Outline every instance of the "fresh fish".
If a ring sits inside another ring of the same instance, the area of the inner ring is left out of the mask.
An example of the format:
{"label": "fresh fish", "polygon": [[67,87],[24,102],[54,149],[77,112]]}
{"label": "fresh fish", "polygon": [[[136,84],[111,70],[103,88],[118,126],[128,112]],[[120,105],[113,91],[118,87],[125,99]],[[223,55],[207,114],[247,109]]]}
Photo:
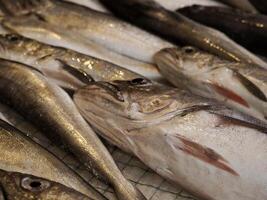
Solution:
{"label": "fresh fish", "polygon": [[227,109],[208,102],[181,90],[167,88],[161,85],[141,84],[117,81],[110,83],[93,83],[80,90],[74,95],[74,99],[82,114],[99,132],[106,139],[121,148],[132,153],[142,160],[143,162],[162,176],[180,185],[201,197],[208,200],[252,200],[267,199],[267,177],[266,173],[267,159],[267,134],[252,128],[246,123],[225,116],[224,111]]}
{"label": "fresh fish", "polygon": [[[165,47],[170,47],[174,45],[162,39],[127,23],[118,19],[113,16],[71,3],[62,1],[55,0],[1,0],[6,8],[8,10],[16,15],[27,13],[36,14],[47,23],[51,24],[51,25],[63,28],[67,31],[71,32],[74,35],[79,34],[87,40],[98,44],[110,50],[126,56],[132,58],[145,62],[150,63],[153,61],[153,56],[156,52]],[[12,4],[16,1],[16,7]],[[29,6],[24,6],[26,4]]]}
{"label": "fresh fish", "polygon": [[95,170],[109,182],[113,187],[119,199],[124,200],[144,200],[145,198],[131,183],[126,180],[117,167],[110,154],[93,131],[82,117],[69,96],[60,88],[50,82],[38,72],[24,65],[4,60],[1,60],[0,65],[0,91],[1,101],[13,108],[37,127],[43,132],[49,134],[53,141],[59,141],[65,144],[76,157],[87,167]]}
{"label": "fresh fish", "polygon": [[249,65],[229,62],[221,59],[213,55],[189,46],[184,46],[186,47],[178,48],[164,49],[155,55],[155,60],[162,74],[172,83],[176,86],[189,89],[192,92],[198,95],[215,99],[233,108],[266,122],[267,118],[267,74],[265,69],[258,67],[253,67]]}
{"label": "fresh fish", "polygon": [[203,6],[196,5],[176,10],[180,13],[198,22],[217,29],[225,33],[234,40],[252,50],[266,49],[267,43],[267,16],[258,14],[249,13],[229,8],[216,7],[208,6]]}
{"label": "fresh fish", "polygon": [[[0,57],[5,59],[12,60],[31,66],[42,72],[42,73],[62,87],[73,90],[81,87],[91,81],[90,78],[96,81],[129,80],[140,78],[144,78],[144,77],[126,69],[105,61],[89,56],[67,49],[48,45],[43,43],[14,34],[7,34],[5,35],[0,35]],[[76,76],[76,74],[69,70],[74,68],[81,72],[81,75]],[[87,79],[80,81],[80,77],[83,77],[83,73],[87,73],[89,75]],[[151,78],[155,78],[148,75],[150,74],[144,74]],[[158,77],[162,77],[161,76],[158,71]]]}
{"label": "fresh fish", "polygon": [[23,16],[7,19],[2,21],[2,25],[7,29],[12,32],[18,33],[23,36],[37,40],[41,42],[56,46],[72,49],[78,52],[95,57],[100,59],[105,60],[123,67],[124,68],[137,72],[144,75],[147,75],[153,79],[158,79],[159,73],[153,65],[129,58],[111,51],[95,43],[90,41],[77,33],[73,34],[73,33],[67,30],[53,26],[41,20],[38,16],[34,15],[27,16]]}
{"label": "fresh fish", "polygon": [[110,12],[97,0],[67,0],[67,1],[78,4],[91,8],[95,10],[107,13]]}
{"label": "fresh fish", "polygon": [[58,183],[48,180],[30,175],[16,172],[11,172],[5,171],[0,169],[0,200],[27,200],[32,199],[32,200],[36,199],[41,200],[94,200],[76,191]]}
{"label": "fresh fish", "polygon": [[267,2],[264,0],[249,0],[251,3],[252,4],[262,13],[265,14],[267,14]]}
{"label": "fresh fish", "polygon": [[109,9],[122,18],[153,32],[167,39],[173,40],[175,42],[181,42],[195,46],[196,46],[215,54],[223,58],[238,62],[242,62],[264,67],[267,68],[267,64],[262,60],[231,40],[224,34],[214,29],[209,28],[192,21],[178,13],[171,12],[165,9],[153,0],[118,0],[115,2],[108,0],[101,0]]}
{"label": "fresh fish", "polygon": [[258,13],[258,11],[252,3],[252,2],[256,0],[254,0],[250,1],[252,0],[217,0],[219,1],[229,5],[240,9],[246,11],[253,13]]}
{"label": "fresh fish", "polygon": [[0,164],[0,169],[8,171],[13,171],[30,174],[36,176],[56,182],[60,183],[76,190],[90,197],[95,200],[103,200],[107,199],[99,193],[92,187],[87,183],[78,175],[55,156],[28,137],[23,133],[13,127],[4,121],[0,120],[0,147],[1,151]]}
{"label": "fresh fish", "polygon": [[218,6],[225,7],[225,5],[221,3],[214,0],[154,0],[158,3],[167,9],[173,11],[179,8],[181,8],[187,6],[191,6],[195,4],[209,6]]}

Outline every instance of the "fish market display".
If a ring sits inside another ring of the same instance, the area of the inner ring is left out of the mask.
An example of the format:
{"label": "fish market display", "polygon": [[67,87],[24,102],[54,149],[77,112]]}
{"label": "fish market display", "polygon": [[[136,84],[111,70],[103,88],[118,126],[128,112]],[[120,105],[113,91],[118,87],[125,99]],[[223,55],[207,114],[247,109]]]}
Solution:
{"label": "fish market display", "polygon": [[236,120],[230,115],[224,114],[227,109],[199,98],[181,90],[169,88],[161,85],[155,85],[143,82],[116,81],[111,83],[102,82],[93,83],[80,90],[74,95],[74,99],[84,117],[97,129],[100,134],[110,142],[127,151],[131,152],[159,174],[171,181],[175,182],[206,200],[254,200],[267,199],[267,182],[266,169],[267,163],[266,159],[267,153],[267,134],[252,128],[246,123]]}
{"label": "fish market display", "polygon": [[267,16],[263,15],[244,12],[235,10],[236,9],[218,7],[206,6],[195,5],[176,10],[180,13],[194,20],[206,25],[217,29],[225,33],[240,44],[241,44],[253,50],[257,50],[259,52],[258,48],[262,49],[266,49],[267,43]]}
{"label": "fish market display", "polygon": [[[0,57],[5,59],[12,60],[31,66],[42,72],[42,73],[62,87],[70,89],[76,89],[85,85],[93,79],[95,81],[129,80],[144,77],[126,69],[105,61],[73,51],[68,49],[52,46],[14,34],[7,34],[5,35],[0,35]],[[159,79],[161,76],[155,68],[151,73],[144,73],[149,78],[156,78],[156,72]],[[74,68],[81,72],[81,75],[76,76],[76,73],[73,72],[72,68]],[[84,73],[89,74],[88,78],[84,80],[83,77]]]}
{"label": "fish market display", "polygon": [[[8,171],[14,171],[29,174],[60,183],[76,190],[90,197],[94,200],[104,200],[106,199],[88,184],[78,175],[74,172],[55,156],[36,143],[24,134],[5,122],[0,119],[0,147],[1,151],[0,164],[0,169]],[[0,179],[0,188],[4,187],[3,186]],[[1,172],[0,178],[4,177]]]}
{"label": "fish market display", "polygon": [[15,172],[11,172],[5,171],[0,169],[0,198],[3,200],[26,200],[30,199],[47,200],[94,200],[81,194],[74,190],[55,182],[54,182],[30,175]]}
{"label": "fish market display", "polygon": [[43,132],[47,134],[56,142],[56,141],[64,143],[75,156],[89,169],[94,169],[112,185],[117,195],[120,200],[142,200],[146,198],[130,183],[126,180],[119,170],[105,147],[89,126],[81,116],[69,96],[61,88],[50,82],[37,71],[31,69],[24,65],[4,60],[1,60],[0,65],[0,100],[14,109],[36,126]]}
{"label": "fish market display", "polygon": [[245,11],[253,13],[257,13],[258,12],[254,5],[252,3],[256,0],[217,0],[224,3],[225,3],[229,5],[240,9]]}
{"label": "fish market display", "polygon": [[231,40],[224,34],[214,29],[212,29],[194,22],[178,13],[175,13],[167,10],[153,0],[116,0],[116,3],[109,0],[101,0],[107,7],[117,15],[131,22],[166,38],[176,42],[180,42],[196,46],[200,48],[208,51],[226,59],[238,62],[242,62],[267,68],[267,64],[259,58]]}
{"label": "fish market display", "polygon": [[95,10],[108,13],[109,11],[97,0],[67,0],[67,1],[78,4],[91,8]]}
{"label": "fish market display", "polygon": [[[54,0],[16,0],[16,6],[13,6],[13,2],[9,0],[2,0],[8,10],[16,15],[27,13],[35,14],[45,22],[55,26],[63,28],[67,31],[70,31],[73,35],[77,34],[82,36],[87,40],[98,44],[108,49],[132,58],[146,62],[152,62],[153,55],[162,48],[173,46],[173,45],[157,37],[131,25],[116,18],[110,15],[90,9],[90,8],[78,6],[78,5],[62,1]],[[25,8],[25,1],[29,6]]]}
{"label": "fish market display", "polygon": [[136,71],[143,74],[149,75],[153,79],[157,79],[159,74],[153,65],[146,63],[118,54],[107,49],[89,40],[81,35],[77,33],[72,33],[71,31],[65,30],[56,26],[52,26],[52,25],[45,22],[35,15],[28,15],[7,19],[2,21],[2,25],[6,28],[12,32],[18,33],[26,37],[34,39],[47,44],[63,47],[74,50],[78,52],[111,62],[112,63],[119,65],[130,70]]}
{"label": "fish market display", "polygon": [[155,55],[155,59],[162,74],[172,83],[176,86],[189,89],[193,93],[206,97],[216,99],[226,104],[231,107],[239,110],[257,118],[263,121],[267,121],[267,74],[265,69],[258,67],[242,64],[229,62],[221,59],[211,54],[199,50],[193,47],[186,46],[188,47],[179,48],[165,49]]}

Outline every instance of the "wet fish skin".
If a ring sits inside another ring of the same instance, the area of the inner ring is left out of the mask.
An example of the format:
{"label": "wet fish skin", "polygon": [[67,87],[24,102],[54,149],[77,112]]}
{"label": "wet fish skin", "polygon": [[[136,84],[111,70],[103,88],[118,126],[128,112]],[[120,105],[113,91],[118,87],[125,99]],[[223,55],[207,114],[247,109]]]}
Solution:
{"label": "wet fish skin", "polygon": [[219,1],[239,9],[253,13],[258,13],[258,11],[253,4],[252,4],[254,0],[253,1],[247,0],[217,0]]}
{"label": "wet fish skin", "polygon": [[251,3],[252,4],[262,13],[265,14],[267,13],[267,2],[263,0],[249,0]]}
{"label": "wet fish skin", "polygon": [[[70,31],[74,34],[79,34],[89,41],[94,42],[110,50],[131,58],[139,60],[143,62],[150,63],[153,61],[153,54],[160,50],[160,49],[173,46],[172,44],[166,41],[143,30],[131,25],[108,14],[100,12],[68,2],[55,0],[16,0],[17,7],[13,6],[11,1],[2,0],[3,4],[12,13],[19,16],[19,14],[30,13],[36,14],[47,22],[54,26],[57,26],[66,29],[66,31]],[[23,6],[26,4],[30,6]]]}
{"label": "wet fish skin", "polygon": [[87,39],[78,33],[72,33],[71,31],[60,28],[47,23],[43,21],[35,15],[28,15],[26,16],[22,16],[9,18],[5,18],[2,22],[2,26],[10,31],[10,32],[19,34],[25,37],[37,40],[44,43],[52,45],[66,48],[75,50],[75,51],[114,63],[127,69],[143,75],[149,77],[154,80],[157,80],[162,78],[154,65],[153,65],[129,58],[111,51]]}
{"label": "wet fish skin", "polygon": [[191,19],[203,24],[217,29],[225,33],[230,37],[239,43],[245,46],[253,51],[260,49],[266,49],[267,29],[266,30],[267,24],[267,18],[265,15],[248,13],[247,12],[239,11],[235,9],[218,7],[214,6],[204,6],[195,5],[183,8],[176,10],[180,13],[190,18]]}
{"label": "wet fish skin", "polygon": [[79,4],[93,9],[99,11],[107,13],[109,13],[109,11],[97,0],[77,0],[79,1],[75,0],[66,0],[69,1],[73,3]]}
{"label": "wet fish skin", "polygon": [[230,39],[224,34],[214,29],[207,27],[196,22],[194,22],[178,13],[172,12],[165,9],[154,1],[150,0],[140,1],[142,0],[117,0],[115,4],[108,0],[101,0],[110,10],[120,17],[131,22],[165,38],[180,44],[182,42],[188,45],[189,44],[200,48],[226,59],[238,62],[242,62],[267,68],[267,66],[265,62]]}
{"label": "wet fish skin", "polygon": [[140,75],[116,65],[96,58],[67,49],[49,45],[15,34],[7,34],[5,35],[0,35],[0,57],[4,59],[13,60],[33,67],[42,72],[46,76],[62,87],[72,90],[82,87],[86,84],[82,82],[70,72],[67,69],[73,68],[85,72],[95,81],[131,80],[137,78],[145,78]]}
{"label": "wet fish skin", "polygon": [[187,46],[187,47],[167,49],[161,51],[155,55],[155,60],[162,74],[175,86],[185,88],[198,95],[210,98],[215,99],[233,108],[266,122],[267,110],[267,78],[265,69],[244,64],[233,63],[219,58],[211,54],[202,51],[196,48]]}
{"label": "wet fish skin", "polygon": [[29,174],[53,181],[65,185],[70,188],[72,188],[90,197],[95,200],[106,200],[106,198],[96,191],[92,186],[87,183],[77,174],[54,155],[35,142],[23,133],[0,119],[0,146],[1,150],[0,165],[0,169],[7,171],[14,171]]}
{"label": "wet fish skin", "polygon": [[23,200],[33,199],[46,200],[76,200],[74,199],[81,200],[94,200],[76,191],[58,183],[30,175],[16,172],[8,172],[0,169],[0,195],[1,199],[6,200],[18,199]]}
{"label": "wet fish skin", "polygon": [[[267,195],[266,189],[267,178],[264,172],[266,164],[266,149],[267,135],[251,128],[245,123],[241,123],[230,116],[223,117],[222,112],[225,108],[197,97],[188,92],[159,85],[134,83],[121,81],[117,81],[110,83],[114,86],[106,87],[107,83],[93,83],[78,91],[74,96],[74,100],[83,115],[98,131],[103,137],[120,148],[132,153],[163,177],[182,186],[202,198],[210,200],[237,200],[266,199]],[[255,172],[264,174],[255,178]]]}
{"label": "wet fish skin", "polygon": [[62,89],[53,84],[48,82],[39,72],[31,70],[24,65],[4,60],[1,60],[0,65],[0,89],[1,101],[2,101],[16,110],[23,116],[37,126],[41,131],[51,135],[50,136],[56,142],[58,138],[88,169],[94,169],[112,185],[118,198],[125,200],[143,200],[146,198],[131,183],[126,180],[119,170],[106,148],[92,130],[82,117],[70,98]]}

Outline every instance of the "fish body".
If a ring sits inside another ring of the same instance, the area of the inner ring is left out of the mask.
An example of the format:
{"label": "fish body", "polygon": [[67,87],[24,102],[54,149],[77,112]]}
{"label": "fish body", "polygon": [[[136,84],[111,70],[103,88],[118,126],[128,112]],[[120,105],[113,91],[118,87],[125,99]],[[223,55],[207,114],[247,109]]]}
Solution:
{"label": "fish body", "polygon": [[37,200],[94,200],[81,194],[76,191],[58,183],[48,180],[30,175],[16,172],[11,172],[0,170],[0,198],[3,200],[30,200],[28,199]]}
{"label": "fish body", "polygon": [[200,48],[226,59],[238,62],[247,63],[267,68],[267,66],[265,62],[230,39],[224,34],[214,29],[204,26],[185,17],[178,13],[175,13],[165,9],[159,4],[152,0],[118,0],[114,3],[108,0],[101,0],[106,6],[118,16],[128,21],[154,33],[179,44],[189,44]]}
{"label": "fish body", "polygon": [[112,143],[125,150],[134,154],[152,169],[165,178],[182,186],[202,198],[209,200],[258,200],[267,198],[267,178],[266,174],[267,138],[266,134],[250,127],[246,124],[222,114],[226,108],[214,104],[182,90],[169,88],[159,85],[151,85],[117,81],[112,83],[114,91],[107,88],[105,83],[93,83],[78,91],[74,96],[74,100],[83,115],[98,131],[102,136]]}
{"label": "fish body", "polygon": [[262,49],[266,49],[267,31],[267,18],[265,15],[249,13],[241,11],[235,9],[219,7],[207,6],[195,5],[176,10],[180,13],[188,17],[193,20],[206,25],[217,29],[225,33],[234,40],[252,50]]}
{"label": "fish body", "polygon": [[176,86],[181,88],[185,88],[198,95],[215,99],[233,108],[266,122],[267,117],[267,78],[265,69],[244,64],[233,63],[219,58],[213,55],[199,50],[193,47],[181,47],[183,48],[167,49],[163,50],[154,56],[160,70],[168,80]]}
{"label": "fish body", "polygon": [[128,200],[140,200],[145,198],[133,185],[126,180],[117,167],[111,156],[105,147],[90,127],[82,117],[71,99],[65,91],[49,81],[37,71],[29,69],[27,66],[17,63],[4,60],[1,60],[0,65],[0,89],[1,101],[18,111],[23,116],[42,131],[52,138],[53,141],[57,142],[61,142],[89,169],[93,169],[107,180],[113,187],[119,199]]}
{"label": "fish body", "polygon": [[234,7],[237,8],[238,8],[245,11],[253,13],[258,13],[258,11],[253,4],[254,0],[250,1],[252,0],[218,0],[224,3]]}
{"label": "fish body", "polygon": [[[36,14],[46,22],[54,26],[63,28],[67,31],[72,32],[73,35],[77,34],[80,35],[86,39],[102,46],[111,51],[114,51],[125,56],[145,62],[150,63],[153,61],[153,55],[162,48],[173,46],[172,44],[125,22],[105,13],[99,12],[86,7],[79,6],[79,5],[63,1],[53,0],[16,0],[17,7],[7,4],[12,4],[12,2],[3,0],[6,8],[10,8],[10,12],[12,12],[16,15],[28,13]],[[34,5],[25,8],[24,4],[25,2],[29,5]]]}
{"label": "fish body", "polygon": [[68,70],[73,68],[79,71],[86,73],[95,81],[102,81],[125,80],[131,80],[137,78],[143,78],[143,76],[111,63],[67,49],[53,46],[38,42],[38,41],[30,39],[14,34],[7,34],[5,35],[0,35],[0,50],[1,54],[0,57],[4,59],[13,60],[33,67],[42,72],[46,76],[62,87],[69,89],[74,90],[85,85],[86,81],[81,81]]}
{"label": "fish body", "polygon": [[267,13],[267,2],[264,0],[249,0],[251,3],[252,4],[262,13],[265,14]]}
{"label": "fish body", "polygon": [[116,64],[132,71],[134,71],[144,75],[146,75],[155,80],[160,78],[157,70],[154,65],[142,62],[116,53],[99,45],[92,41],[90,41],[86,38],[78,33],[72,33],[72,32],[47,23],[43,21],[35,15],[28,15],[24,16],[9,18],[5,18],[2,22],[3,27],[14,33],[18,33],[23,36],[29,38],[37,40],[44,43],[52,45],[66,48],[74,50],[78,52],[98,58]]}
{"label": "fish body", "polygon": [[107,13],[110,12],[97,0],[77,0],[79,1],[75,0],[67,0],[67,1],[78,4],[88,7],[95,10]]}
{"label": "fish body", "polygon": [[[14,171],[29,174],[53,181],[65,185],[78,191],[90,197],[95,200],[107,200],[91,186],[87,183],[77,174],[54,155],[32,140],[23,133],[13,127],[4,121],[0,120],[0,146],[1,150],[0,165],[0,169],[7,171]],[[3,177],[1,174],[1,178]]]}

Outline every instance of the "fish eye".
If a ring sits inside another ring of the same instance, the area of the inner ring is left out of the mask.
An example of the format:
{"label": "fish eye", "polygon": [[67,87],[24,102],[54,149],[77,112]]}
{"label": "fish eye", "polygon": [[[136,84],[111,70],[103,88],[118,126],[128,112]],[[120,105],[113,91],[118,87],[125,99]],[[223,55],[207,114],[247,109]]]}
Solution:
{"label": "fish eye", "polygon": [[13,42],[17,41],[19,39],[18,36],[14,35],[9,35],[8,34],[7,39]]}
{"label": "fish eye", "polygon": [[196,51],[194,47],[188,46],[187,47],[183,47],[183,49],[182,49],[184,53],[189,54],[191,54],[195,52]]}
{"label": "fish eye", "polygon": [[39,192],[44,190],[48,188],[49,186],[50,188],[50,183],[47,181],[40,179],[33,178],[29,177],[25,177],[21,180],[21,184],[22,188],[23,188],[30,191],[35,192]]}
{"label": "fish eye", "polygon": [[150,82],[146,79],[142,78],[137,78],[132,80],[129,82],[133,85],[143,85],[148,83]]}

